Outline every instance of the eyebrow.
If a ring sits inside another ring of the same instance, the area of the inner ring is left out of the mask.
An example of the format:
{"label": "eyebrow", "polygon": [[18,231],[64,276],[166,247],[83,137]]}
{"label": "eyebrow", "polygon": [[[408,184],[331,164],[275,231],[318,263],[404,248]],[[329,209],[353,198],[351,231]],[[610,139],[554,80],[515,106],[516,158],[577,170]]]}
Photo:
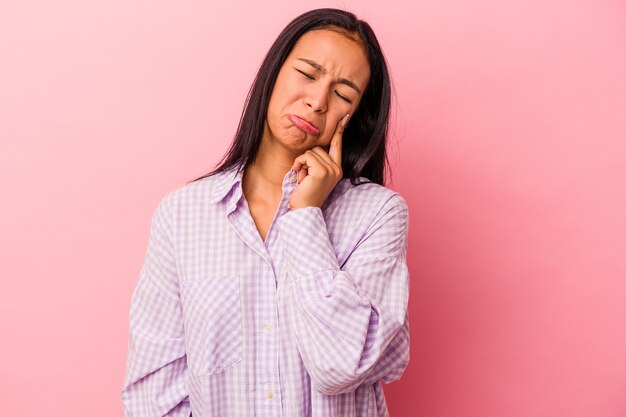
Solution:
{"label": "eyebrow", "polygon": [[[326,69],[316,62],[312,60],[304,58],[297,58],[297,59],[305,62],[315,69],[324,73],[327,73]],[[361,91],[356,84],[352,81],[348,79],[344,78],[339,78],[338,77],[337,82],[348,86],[352,88],[358,92],[361,95]]]}

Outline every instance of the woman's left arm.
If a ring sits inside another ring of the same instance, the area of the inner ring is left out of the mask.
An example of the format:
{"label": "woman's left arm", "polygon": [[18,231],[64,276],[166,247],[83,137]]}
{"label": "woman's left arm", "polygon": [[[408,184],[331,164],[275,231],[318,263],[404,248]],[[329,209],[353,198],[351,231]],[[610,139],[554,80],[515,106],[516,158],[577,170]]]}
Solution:
{"label": "woman's left arm", "polygon": [[399,379],[409,360],[408,304],[409,288],[409,277],[406,259],[408,231],[408,210],[405,200],[395,192],[381,206],[366,234],[341,268],[335,254],[321,209],[317,207],[304,207],[285,214],[278,221],[281,239],[284,239],[290,282],[290,314],[294,324],[296,341],[300,354],[317,390],[324,394],[333,395],[352,391],[362,384],[382,380],[389,382]]}

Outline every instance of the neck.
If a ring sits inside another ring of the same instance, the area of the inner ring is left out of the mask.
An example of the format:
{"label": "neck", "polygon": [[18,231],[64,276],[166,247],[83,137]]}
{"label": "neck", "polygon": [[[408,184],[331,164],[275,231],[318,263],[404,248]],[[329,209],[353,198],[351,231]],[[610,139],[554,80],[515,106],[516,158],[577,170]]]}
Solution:
{"label": "neck", "polygon": [[279,200],[282,195],[282,185],[284,177],[291,168],[296,156],[287,153],[285,149],[279,146],[276,146],[264,137],[260,144],[258,152],[254,162],[248,165],[245,169],[242,182],[243,192],[248,200],[268,200],[272,201]]}

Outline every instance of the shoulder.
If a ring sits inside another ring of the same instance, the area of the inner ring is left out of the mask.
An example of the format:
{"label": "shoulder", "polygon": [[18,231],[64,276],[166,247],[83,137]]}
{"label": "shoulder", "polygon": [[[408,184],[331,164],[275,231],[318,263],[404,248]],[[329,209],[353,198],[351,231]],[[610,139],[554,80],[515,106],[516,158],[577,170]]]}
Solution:
{"label": "shoulder", "polygon": [[406,201],[400,193],[389,188],[375,183],[362,183],[354,186],[349,179],[342,179],[337,185],[331,194],[332,199],[322,209],[331,239],[339,260],[343,262],[350,257],[357,248],[367,242],[376,246],[394,247],[397,253],[401,253],[408,236],[408,209]]}
{"label": "shoulder", "polygon": [[217,174],[212,176],[206,177],[184,184],[165,193],[160,199],[157,205],[156,211],[157,215],[177,217],[177,213],[188,211],[193,211],[194,207],[208,206],[212,197],[214,189],[222,174]]}
{"label": "shoulder", "polygon": [[374,183],[364,183],[354,186],[349,179],[342,179],[333,191],[331,200],[323,208],[324,216],[328,223],[334,226],[341,225],[341,229],[350,233],[363,234],[368,234],[383,227],[391,233],[407,234],[408,230],[408,223],[409,219],[408,206],[403,196],[398,192],[387,187]]}
{"label": "shoulder", "polygon": [[[408,213],[408,206],[405,199],[399,192],[382,185],[371,182],[366,182],[356,185],[352,184],[349,179],[342,179],[337,185],[333,192],[332,199],[329,203],[329,207],[335,205],[351,206],[351,208],[362,207],[371,213],[389,210],[400,212]],[[366,181],[365,177],[360,179]]]}

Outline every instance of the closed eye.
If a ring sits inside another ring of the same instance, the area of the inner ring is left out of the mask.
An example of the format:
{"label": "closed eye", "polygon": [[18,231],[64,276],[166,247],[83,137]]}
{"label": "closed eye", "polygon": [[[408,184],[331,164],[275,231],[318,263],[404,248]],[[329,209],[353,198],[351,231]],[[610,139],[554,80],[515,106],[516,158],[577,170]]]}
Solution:
{"label": "closed eye", "polygon": [[296,68],[296,70],[306,77],[312,80],[314,80],[314,77]]}
{"label": "closed eye", "polygon": [[[305,73],[305,72],[298,69],[294,67],[294,69],[306,77],[311,80],[314,80],[315,78],[309,74]],[[352,101],[348,98],[340,94],[336,91],[335,92],[337,95],[339,97],[346,102],[352,104]]]}
{"label": "closed eye", "polygon": [[337,95],[338,96],[345,101],[351,104],[352,102],[351,100],[335,91],[335,92]]}

